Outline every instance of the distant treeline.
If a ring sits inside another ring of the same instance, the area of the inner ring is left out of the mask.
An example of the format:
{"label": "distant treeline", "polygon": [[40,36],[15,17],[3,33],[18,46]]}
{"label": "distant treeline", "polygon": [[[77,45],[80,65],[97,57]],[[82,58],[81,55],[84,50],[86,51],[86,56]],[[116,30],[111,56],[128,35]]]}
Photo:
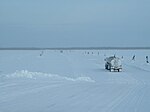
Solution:
{"label": "distant treeline", "polygon": [[30,47],[15,47],[17,48],[13,47],[11,48],[0,48],[0,50],[150,50],[150,47],[68,47],[54,48],[44,48]]}

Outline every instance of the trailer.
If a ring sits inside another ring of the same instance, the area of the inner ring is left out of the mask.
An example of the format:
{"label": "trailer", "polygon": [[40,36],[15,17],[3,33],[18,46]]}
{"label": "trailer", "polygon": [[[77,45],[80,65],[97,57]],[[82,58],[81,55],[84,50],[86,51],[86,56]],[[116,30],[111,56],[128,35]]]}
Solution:
{"label": "trailer", "polygon": [[120,58],[119,58],[115,56],[110,56],[112,57],[107,57],[105,60],[105,69],[109,70],[110,72],[114,71],[118,71],[118,72],[122,71],[122,66]]}

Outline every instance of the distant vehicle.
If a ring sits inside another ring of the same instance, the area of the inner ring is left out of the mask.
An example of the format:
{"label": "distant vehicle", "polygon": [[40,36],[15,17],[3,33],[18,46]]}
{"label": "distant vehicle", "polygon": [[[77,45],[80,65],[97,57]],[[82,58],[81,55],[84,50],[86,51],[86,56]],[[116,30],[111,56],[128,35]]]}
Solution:
{"label": "distant vehicle", "polygon": [[104,60],[106,61],[105,64],[105,69],[110,70],[110,72],[115,71],[117,70],[118,72],[122,71],[122,66],[120,58],[119,58],[115,56],[110,56],[112,57],[108,57]]}

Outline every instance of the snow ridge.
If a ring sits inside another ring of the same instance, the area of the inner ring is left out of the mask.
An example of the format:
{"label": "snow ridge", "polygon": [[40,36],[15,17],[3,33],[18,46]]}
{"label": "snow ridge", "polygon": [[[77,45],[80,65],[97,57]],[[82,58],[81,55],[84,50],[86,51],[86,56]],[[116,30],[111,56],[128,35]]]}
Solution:
{"label": "snow ridge", "polygon": [[22,71],[17,71],[11,74],[6,75],[7,78],[27,78],[32,79],[43,78],[47,78],[55,80],[61,80],[76,81],[81,81],[92,82],[96,82],[89,77],[81,77],[73,78],[57,75],[59,74],[50,74],[39,72],[30,72],[27,70],[20,70]]}

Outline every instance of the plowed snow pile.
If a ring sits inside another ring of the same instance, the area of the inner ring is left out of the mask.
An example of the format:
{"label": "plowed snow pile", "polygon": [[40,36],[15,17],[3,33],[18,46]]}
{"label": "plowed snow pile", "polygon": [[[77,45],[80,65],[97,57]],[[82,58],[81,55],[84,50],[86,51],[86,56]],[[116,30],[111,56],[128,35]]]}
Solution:
{"label": "plowed snow pile", "polygon": [[16,71],[16,72],[12,74],[6,75],[6,78],[23,78],[36,79],[47,78],[51,80],[61,80],[76,81],[81,81],[94,82],[94,80],[93,80],[89,77],[79,77],[75,78],[65,77],[55,74],[50,74],[38,72],[30,72],[26,70],[21,70],[23,71]]}

